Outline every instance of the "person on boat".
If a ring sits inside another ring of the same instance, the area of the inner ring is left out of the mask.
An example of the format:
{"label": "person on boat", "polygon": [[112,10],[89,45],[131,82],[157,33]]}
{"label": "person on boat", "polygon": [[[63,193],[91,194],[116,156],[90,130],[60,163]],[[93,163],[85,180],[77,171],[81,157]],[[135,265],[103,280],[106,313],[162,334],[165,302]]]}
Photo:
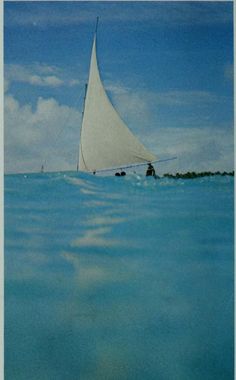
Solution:
{"label": "person on boat", "polygon": [[116,171],[115,176],[125,176],[126,174],[126,172],[124,171],[120,171],[122,172],[117,172]]}
{"label": "person on boat", "polygon": [[148,168],[146,172],[146,176],[154,176],[155,178],[156,172],[155,174],[155,170],[151,163],[149,163],[148,166]]}

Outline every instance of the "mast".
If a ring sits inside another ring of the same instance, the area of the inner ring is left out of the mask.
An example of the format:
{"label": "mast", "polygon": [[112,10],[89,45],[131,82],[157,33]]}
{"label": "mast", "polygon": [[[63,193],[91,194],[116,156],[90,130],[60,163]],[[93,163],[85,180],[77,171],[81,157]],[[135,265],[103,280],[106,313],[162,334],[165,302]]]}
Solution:
{"label": "mast", "polygon": [[[83,102],[82,118],[82,122],[80,132],[80,148],[81,156],[83,160],[85,166],[86,166],[83,154],[82,141],[82,133],[83,121],[85,108],[85,104],[87,91],[88,84],[86,82],[85,86]],[[79,171],[79,157],[78,155],[77,164],[77,171]]]}
{"label": "mast", "polygon": [[86,98],[87,88],[88,84],[86,82],[85,87],[84,93],[83,104],[82,119],[83,122],[84,111],[85,109],[85,104]]}
{"label": "mast", "polygon": [[96,23],[95,34],[96,36],[98,25],[99,17],[97,16]]}

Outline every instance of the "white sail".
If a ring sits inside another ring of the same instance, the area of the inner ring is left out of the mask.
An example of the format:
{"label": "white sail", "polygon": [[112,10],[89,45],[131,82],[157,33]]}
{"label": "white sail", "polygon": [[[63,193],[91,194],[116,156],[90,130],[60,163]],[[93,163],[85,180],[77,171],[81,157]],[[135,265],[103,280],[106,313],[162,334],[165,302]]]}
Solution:
{"label": "white sail", "polygon": [[130,164],[154,161],[157,157],[147,150],[130,131],[118,114],[108,98],[100,78],[97,61],[96,52],[96,36],[95,34],[90,65],[89,78],[84,108],[84,112],[81,131],[79,157],[79,170],[89,172],[114,167],[123,167]]}

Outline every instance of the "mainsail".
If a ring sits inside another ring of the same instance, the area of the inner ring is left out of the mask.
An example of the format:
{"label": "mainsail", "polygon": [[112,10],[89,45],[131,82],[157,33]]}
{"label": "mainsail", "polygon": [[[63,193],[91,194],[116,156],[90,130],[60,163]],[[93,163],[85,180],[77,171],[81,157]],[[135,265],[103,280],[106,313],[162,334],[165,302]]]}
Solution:
{"label": "mainsail", "polygon": [[156,156],[147,150],[132,133],[121,119],[117,112],[109,100],[100,78],[97,61],[96,52],[96,32],[95,35],[92,50],[88,83],[85,101],[82,125],[81,130],[79,156],[79,171],[92,172],[112,168],[121,168],[128,165],[153,161],[156,159]]}

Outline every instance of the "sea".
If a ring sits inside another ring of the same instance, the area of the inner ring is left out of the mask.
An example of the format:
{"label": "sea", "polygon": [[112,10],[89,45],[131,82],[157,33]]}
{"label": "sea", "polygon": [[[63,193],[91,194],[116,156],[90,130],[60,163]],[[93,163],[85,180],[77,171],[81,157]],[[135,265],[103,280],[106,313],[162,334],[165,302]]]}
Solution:
{"label": "sea", "polygon": [[233,321],[234,285],[234,212],[233,208],[234,178],[229,176],[218,176],[188,179],[153,178],[135,174],[124,177],[101,177],[75,172],[5,175],[5,380],[231,380],[234,376],[234,326]]}

